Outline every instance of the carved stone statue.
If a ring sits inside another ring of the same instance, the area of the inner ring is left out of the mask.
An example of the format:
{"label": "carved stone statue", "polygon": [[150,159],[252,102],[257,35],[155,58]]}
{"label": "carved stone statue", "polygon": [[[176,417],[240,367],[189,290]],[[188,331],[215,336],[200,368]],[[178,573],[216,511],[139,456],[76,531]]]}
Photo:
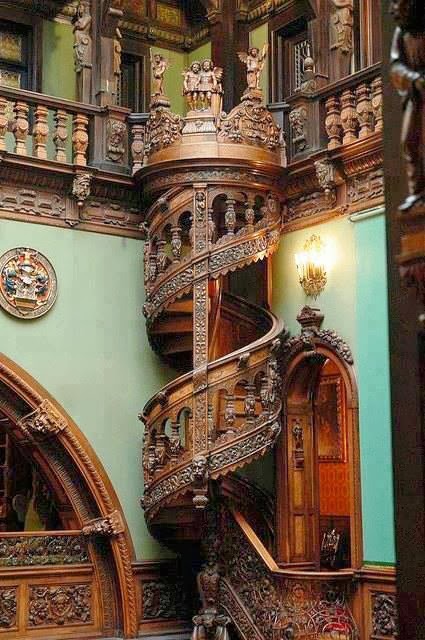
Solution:
{"label": "carved stone statue", "polygon": [[261,74],[265,65],[265,61],[267,54],[268,46],[266,43],[261,50],[256,47],[251,47],[247,53],[243,52],[238,52],[239,59],[246,65],[247,71],[247,89],[244,95],[253,91],[261,91],[260,84]]}
{"label": "carved stone statue", "polygon": [[199,61],[194,61],[186,72],[183,73],[184,77],[183,86],[183,94],[186,98],[187,104],[189,111],[193,111],[197,109],[199,104],[199,93],[201,65]]}
{"label": "carved stone statue", "polygon": [[151,51],[152,84],[152,98],[151,107],[158,106],[169,106],[169,102],[164,93],[164,76],[165,72],[169,67],[169,61],[160,54],[157,53],[152,55]]}
{"label": "carved stone statue", "polygon": [[425,206],[425,153],[424,149],[425,135],[425,16],[422,4],[413,0],[394,0],[391,4],[391,10],[398,25],[395,31],[391,53],[392,66],[391,70],[392,80],[404,102],[404,120],[402,132],[402,141],[407,168],[409,192],[408,196],[400,208],[403,211]]}
{"label": "carved stone statue", "polygon": [[86,67],[91,66],[91,43],[92,45],[91,30],[92,18],[91,18],[89,5],[85,1],[80,1],[77,6],[75,15],[73,20],[74,44],[74,55],[75,71],[79,73]]}
{"label": "carved stone statue", "polygon": [[353,47],[353,28],[354,24],[353,11],[353,0],[331,0],[335,10],[331,17],[331,26],[334,33],[333,42],[331,48],[338,49],[345,54],[351,54]]}

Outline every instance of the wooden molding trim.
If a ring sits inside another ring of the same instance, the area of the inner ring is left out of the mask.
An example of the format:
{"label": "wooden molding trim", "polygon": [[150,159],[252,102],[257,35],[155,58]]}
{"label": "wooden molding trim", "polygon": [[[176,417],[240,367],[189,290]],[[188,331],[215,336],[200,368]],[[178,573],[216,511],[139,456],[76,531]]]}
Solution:
{"label": "wooden molding trim", "polygon": [[[116,574],[125,637],[132,638],[137,634],[138,625],[136,607],[136,595],[131,561],[134,556],[134,551],[131,539],[118,498],[100,461],[88,441],[68,414],[37,381],[4,354],[0,354],[0,380],[11,392],[2,408],[16,426],[16,430],[21,430],[25,438],[30,437],[32,446],[40,450],[40,456],[44,458],[48,466],[49,461],[43,452],[43,445],[38,436],[54,438],[56,443],[61,445],[66,458],[72,461],[81,476],[81,485],[80,490],[85,491],[87,486],[90,495],[96,506],[101,517],[106,518],[116,511],[121,515],[125,530],[110,538],[110,548]],[[79,511],[79,502],[76,498],[76,487],[63,482],[63,491],[68,497],[81,521],[87,518],[85,511]],[[43,424],[42,431],[37,427],[31,428],[31,423],[34,416],[38,418],[37,425]],[[27,407],[23,416],[23,406]]]}

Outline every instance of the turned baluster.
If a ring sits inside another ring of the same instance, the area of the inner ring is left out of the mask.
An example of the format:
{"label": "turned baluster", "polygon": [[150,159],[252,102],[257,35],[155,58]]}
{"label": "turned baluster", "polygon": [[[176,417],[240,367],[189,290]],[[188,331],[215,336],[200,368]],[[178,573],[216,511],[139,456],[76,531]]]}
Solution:
{"label": "turned baluster", "polygon": [[73,152],[74,164],[81,166],[86,166],[87,162],[87,151],[89,139],[88,134],[88,118],[82,114],[76,114],[73,119],[73,136],[72,134]]}
{"label": "turned baluster", "polygon": [[373,131],[373,111],[371,102],[370,89],[366,83],[363,83],[356,88],[356,98],[357,102],[356,109],[358,119],[360,127],[359,134],[359,138],[364,138],[369,136]]}
{"label": "turned baluster", "polygon": [[381,77],[377,77],[371,84],[372,96],[372,100],[371,102],[374,116],[375,124],[375,131],[381,131],[383,128],[383,86]]}
{"label": "turned baluster", "polygon": [[255,421],[256,406],[255,389],[255,385],[251,384],[246,384],[246,394],[244,404],[244,408],[246,419],[247,424],[253,424]]}
{"label": "turned baluster", "polygon": [[177,462],[181,448],[180,437],[180,422],[171,422],[171,433],[169,441],[169,446],[171,459],[173,462]]}
{"label": "turned baluster", "polygon": [[245,220],[249,231],[252,231],[254,226],[255,220],[254,202],[252,199],[248,199],[245,204]]}
{"label": "turned baluster", "polygon": [[49,132],[49,128],[47,120],[48,116],[48,111],[47,107],[38,104],[34,111],[35,123],[33,129],[33,147],[34,155],[39,158],[47,159],[47,141]]}
{"label": "turned baluster", "polygon": [[333,149],[339,147],[341,144],[342,131],[340,102],[338,98],[332,95],[326,102],[326,113],[325,126],[327,135],[329,140],[328,145],[328,149]]}
{"label": "turned baluster", "polygon": [[143,164],[144,154],[144,125],[138,124],[132,126],[132,137],[131,152],[133,163],[133,174],[142,168]]}
{"label": "turned baluster", "polygon": [[166,267],[167,262],[167,258],[165,253],[165,249],[166,241],[161,239],[157,243],[157,251],[156,262],[158,275],[164,272]]}
{"label": "turned baluster", "polygon": [[15,139],[15,153],[19,155],[27,155],[26,141],[27,139],[29,128],[29,123],[28,119],[29,115],[29,107],[27,103],[20,101],[16,101],[14,109],[15,117],[13,122],[12,129]]}
{"label": "turned baluster", "polygon": [[235,411],[235,401],[234,396],[230,394],[226,396],[226,405],[224,413],[224,419],[226,427],[226,433],[234,433],[235,431],[236,412]]}
{"label": "turned baluster", "polygon": [[66,162],[66,144],[68,136],[68,131],[67,127],[68,123],[68,114],[63,109],[57,109],[55,116],[55,131],[53,137],[53,141],[55,145],[55,160],[59,162]]}
{"label": "turned baluster", "polygon": [[236,200],[228,198],[226,201],[225,225],[227,231],[227,235],[234,235],[234,232],[236,224],[236,214],[234,205]]}
{"label": "turned baluster", "polygon": [[5,138],[8,128],[8,121],[7,110],[8,102],[6,98],[0,96],[0,150],[5,150]]}
{"label": "turned baluster", "polygon": [[348,144],[357,140],[356,134],[358,123],[358,119],[356,109],[356,100],[353,93],[349,88],[341,94],[341,122],[343,130],[343,144]]}
{"label": "turned baluster", "polygon": [[180,226],[176,226],[171,228],[171,249],[173,257],[173,263],[178,263],[181,261],[182,241],[181,237],[182,231]]}

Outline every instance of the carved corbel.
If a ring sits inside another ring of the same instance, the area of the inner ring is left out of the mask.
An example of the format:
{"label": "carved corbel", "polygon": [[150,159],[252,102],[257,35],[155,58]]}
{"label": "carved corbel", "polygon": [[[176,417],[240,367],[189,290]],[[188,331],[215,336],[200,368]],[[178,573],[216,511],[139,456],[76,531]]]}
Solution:
{"label": "carved corbel", "polygon": [[116,536],[124,532],[125,529],[121,513],[116,510],[105,517],[91,520],[87,524],[83,526],[82,531],[83,535],[87,537],[98,536],[102,536],[109,537]]}
{"label": "carved corbel", "polygon": [[194,492],[193,503],[196,509],[205,509],[208,503],[208,499],[207,495],[208,491],[208,479],[209,475],[208,466],[208,459],[202,455],[197,455],[193,458],[192,469],[192,476],[194,484]]}
{"label": "carved corbel", "polygon": [[85,201],[89,198],[91,191],[91,185],[93,177],[92,173],[86,172],[79,172],[75,174],[72,185],[72,196],[76,201],[79,208],[83,207]]}
{"label": "carved corbel", "polygon": [[336,171],[334,163],[325,157],[324,159],[316,161],[314,164],[319,185],[323,190],[325,194],[327,202],[329,206],[334,206],[336,202]]}
{"label": "carved corbel", "polygon": [[54,436],[62,432],[67,428],[68,424],[65,418],[59,413],[48,399],[44,399],[36,410],[32,412],[20,420],[18,424],[27,437],[42,436]]}

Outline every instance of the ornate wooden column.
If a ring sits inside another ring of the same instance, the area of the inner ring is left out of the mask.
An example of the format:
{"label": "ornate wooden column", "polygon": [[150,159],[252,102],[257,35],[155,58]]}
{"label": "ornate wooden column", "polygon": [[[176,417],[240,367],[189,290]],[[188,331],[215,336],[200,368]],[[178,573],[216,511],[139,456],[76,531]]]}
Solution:
{"label": "ornate wooden column", "polygon": [[[388,4],[384,3],[383,15],[384,31],[384,157],[387,216],[391,385],[397,565],[400,636],[404,640],[420,640],[425,638],[424,612],[425,608],[425,458],[424,424],[425,412],[425,324],[424,320],[425,256],[425,204],[423,198],[401,212],[398,208],[407,195],[407,189],[399,139],[402,123],[402,104],[390,82],[389,59],[395,24],[388,12]],[[398,30],[398,43],[409,40],[416,48],[416,65],[410,62],[408,48],[400,58],[393,49],[393,73],[398,86],[405,89],[410,112],[420,114],[412,130],[405,114],[404,131],[411,129],[417,151],[415,158],[410,154],[408,145],[404,150],[409,156],[410,181],[410,194],[413,195],[419,185],[414,183],[419,173],[424,171],[425,107],[418,89],[413,87],[415,77],[423,77],[425,66],[425,31],[423,3],[418,0],[402,3],[414,19],[410,22],[422,29],[421,33],[406,37],[407,29]],[[403,78],[405,72],[411,75]]]}

